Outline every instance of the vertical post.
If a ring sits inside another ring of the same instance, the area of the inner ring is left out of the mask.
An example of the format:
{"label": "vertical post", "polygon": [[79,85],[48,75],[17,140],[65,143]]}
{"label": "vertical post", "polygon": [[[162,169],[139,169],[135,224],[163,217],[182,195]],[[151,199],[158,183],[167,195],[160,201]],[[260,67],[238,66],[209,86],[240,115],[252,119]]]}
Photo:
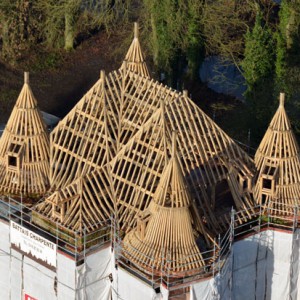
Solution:
{"label": "vertical post", "polygon": [[262,213],[262,209],[260,208],[262,208],[260,204],[259,218],[259,231],[261,231],[261,225]]}
{"label": "vertical post", "polygon": [[77,234],[76,230],[74,235],[75,241],[75,263],[77,263]]}
{"label": "vertical post", "polygon": [[280,106],[284,107],[282,106],[284,106],[285,98],[285,93],[280,93]]}
{"label": "vertical post", "polygon": [[216,256],[215,258],[216,252],[216,241],[214,238],[214,242],[213,255],[213,260],[212,264],[213,264],[212,268],[213,274],[213,278],[215,275],[215,264]]}
{"label": "vertical post", "polygon": [[235,224],[234,226],[235,220],[235,211],[232,206],[231,215],[231,221],[230,232],[231,230],[230,235],[230,249],[231,249],[234,238],[235,230]]}
{"label": "vertical post", "polygon": [[151,262],[152,276],[152,286],[153,290],[155,285],[154,284],[154,253],[153,255],[154,250],[152,250],[151,255]]}
{"label": "vertical post", "polygon": [[83,250],[84,261],[85,263],[86,249],[86,228],[84,225],[83,235],[84,233],[84,240],[83,241],[84,245]]}
{"label": "vertical post", "polygon": [[137,22],[134,22],[134,38],[138,38],[139,33],[138,24]]}
{"label": "vertical post", "polygon": [[218,236],[218,244],[219,248],[218,259],[218,272],[220,275],[220,268],[221,270],[220,264],[220,260],[221,246],[221,242],[220,233]]}
{"label": "vertical post", "polygon": [[56,219],[56,243],[58,249],[58,222]]}
{"label": "vertical post", "polygon": [[268,224],[267,222],[268,226],[267,226],[269,229],[270,225],[270,207],[268,204],[267,212],[267,216]]}
{"label": "vertical post", "polygon": [[29,72],[24,72],[24,84],[29,84]]}
{"label": "vertical post", "polygon": [[293,231],[294,233],[297,227],[298,219],[298,207],[296,204],[294,207],[294,214],[293,227]]}
{"label": "vertical post", "polygon": [[10,196],[8,197],[9,201],[9,221],[11,218],[11,209]]}
{"label": "vertical post", "polygon": [[21,226],[23,226],[23,201],[22,192],[21,195]]}

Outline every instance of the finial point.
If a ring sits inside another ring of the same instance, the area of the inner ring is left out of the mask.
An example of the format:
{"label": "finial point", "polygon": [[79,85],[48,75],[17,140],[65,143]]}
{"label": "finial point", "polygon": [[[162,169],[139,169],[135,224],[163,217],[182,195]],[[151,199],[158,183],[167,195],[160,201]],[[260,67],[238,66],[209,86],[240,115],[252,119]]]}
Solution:
{"label": "finial point", "polygon": [[105,79],[105,72],[106,71],[102,70],[100,72],[100,79],[103,80]]}
{"label": "finial point", "polygon": [[138,23],[136,22],[134,22],[134,38],[138,38],[138,34],[139,32],[138,27]]}
{"label": "finial point", "polygon": [[285,98],[285,93],[280,93],[280,106],[284,106]]}
{"label": "finial point", "polygon": [[29,72],[24,72],[24,84],[29,84]]}
{"label": "finial point", "polygon": [[184,97],[188,97],[188,90],[183,90],[183,95]]}

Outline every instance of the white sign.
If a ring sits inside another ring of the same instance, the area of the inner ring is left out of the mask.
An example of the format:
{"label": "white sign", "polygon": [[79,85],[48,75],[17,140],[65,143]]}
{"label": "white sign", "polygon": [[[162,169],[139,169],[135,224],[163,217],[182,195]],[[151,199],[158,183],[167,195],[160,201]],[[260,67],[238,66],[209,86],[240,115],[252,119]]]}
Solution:
{"label": "white sign", "polygon": [[56,268],[56,256],[57,246],[45,238],[22,226],[10,220],[10,227],[11,245],[18,249],[26,255],[37,261],[52,267]]}

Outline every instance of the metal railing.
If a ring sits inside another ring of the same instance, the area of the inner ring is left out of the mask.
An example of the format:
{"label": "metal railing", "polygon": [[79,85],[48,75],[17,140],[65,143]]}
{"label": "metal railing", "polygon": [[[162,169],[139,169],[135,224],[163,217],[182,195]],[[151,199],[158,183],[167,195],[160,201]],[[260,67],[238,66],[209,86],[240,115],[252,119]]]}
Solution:
{"label": "metal railing", "polygon": [[[190,257],[185,257],[181,263],[176,260],[176,269],[172,268],[173,262],[170,258],[170,255],[165,255],[163,250],[160,258],[161,264],[160,270],[157,270],[157,257],[146,257],[142,252],[136,257],[132,258],[129,250],[137,251],[137,249],[129,249],[133,246],[128,245],[124,248],[123,243],[118,227],[117,221],[113,218],[107,220],[105,225],[99,223],[99,228],[90,233],[86,232],[82,233],[73,232],[68,228],[61,225],[50,220],[52,224],[55,224],[52,231],[46,230],[32,222],[32,215],[33,209],[23,204],[22,199],[17,200],[10,197],[0,198],[0,218],[8,222],[13,221],[31,230],[53,242],[57,245],[57,249],[66,253],[73,257],[78,265],[84,261],[85,256],[95,249],[107,244],[113,247],[117,264],[146,282],[154,288],[163,285],[170,291],[181,290],[186,291],[185,287],[190,286],[191,282],[204,278],[213,277],[220,272],[224,263],[231,252],[232,246],[235,239],[240,239],[248,235],[259,233],[263,230],[276,228],[293,232],[298,226],[298,221],[300,216],[298,206],[286,205],[281,205],[280,209],[276,207],[274,203],[269,203],[268,207],[258,206],[248,210],[241,210],[237,212],[232,209],[231,216],[231,220],[227,230],[215,238],[212,249],[201,252],[203,262],[201,267],[192,268],[191,265],[196,262],[190,262]],[[178,269],[187,270],[186,275],[179,277],[174,275]],[[248,221],[241,224],[237,223],[241,215],[248,215]],[[148,269],[145,271],[144,261],[148,261]],[[174,297],[178,297],[177,293]]]}
{"label": "metal railing", "polygon": [[[46,230],[32,222],[32,215],[33,209],[28,207],[22,203],[22,197],[19,201],[10,197],[2,197],[0,200],[0,218],[8,222],[13,221],[26,228],[46,238],[57,245],[57,249],[73,257],[78,262],[83,259],[86,255],[96,247],[99,247],[111,241],[111,219],[105,222],[106,226],[103,226],[103,223],[99,224],[99,228],[90,233],[83,231],[83,234],[78,232],[73,232],[68,228],[59,223],[49,219],[49,223],[53,224],[50,230]],[[34,214],[38,214],[35,210]],[[97,229],[97,224],[94,225]]]}

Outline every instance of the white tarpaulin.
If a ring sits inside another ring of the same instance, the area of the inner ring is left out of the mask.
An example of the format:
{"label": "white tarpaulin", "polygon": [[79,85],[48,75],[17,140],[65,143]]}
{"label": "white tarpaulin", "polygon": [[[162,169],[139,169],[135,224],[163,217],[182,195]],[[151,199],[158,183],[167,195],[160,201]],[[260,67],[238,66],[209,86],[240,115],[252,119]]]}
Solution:
{"label": "white tarpaulin", "polygon": [[[55,292],[55,273],[47,268],[42,266],[38,263],[31,259],[23,255],[23,287],[25,292],[32,297],[39,300],[52,300],[57,298],[57,292]],[[45,287],[47,287],[47,292],[45,292]]]}
{"label": "white tarpaulin", "polygon": [[114,283],[113,299],[118,300],[116,299],[129,300],[148,300],[157,299],[156,297],[157,295],[152,287],[144,282],[140,279],[123,269],[119,267],[116,273],[118,277],[115,285]]}
{"label": "white tarpaulin", "polygon": [[207,300],[218,299],[216,289],[215,291],[215,287],[214,278],[210,278],[212,279],[207,279],[197,283],[191,286],[191,295],[190,299],[193,300]]}
{"label": "white tarpaulin", "polygon": [[268,230],[235,242],[233,246],[232,252],[226,261],[220,273],[214,279],[197,283],[192,286],[193,295],[193,299],[205,299],[209,300],[218,299],[225,300],[229,299],[258,300],[262,299],[281,300],[295,300],[300,299],[298,289],[300,285],[299,266],[300,243],[299,238],[299,229],[294,235],[290,232]]}
{"label": "white tarpaulin", "polygon": [[85,261],[82,265],[78,266],[76,272],[76,278],[77,286],[76,299],[81,300],[85,299],[100,300],[109,300],[111,293],[111,280],[114,280],[110,274],[112,273],[111,268],[111,255],[112,257],[111,247],[106,247],[101,250],[87,256],[86,255]]}
{"label": "white tarpaulin", "polygon": [[[161,288],[161,293],[156,293],[151,284],[143,281],[140,275],[129,272],[120,267],[115,270],[114,257],[110,247],[102,248],[86,256],[83,264],[76,267],[76,263],[73,257],[61,252],[57,252],[57,270],[52,270],[23,255],[10,247],[9,224],[0,221],[0,299],[20,300],[23,292],[39,300],[64,300],[68,299],[89,300],[108,300],[112,299],[133,300],[149,300],[166,298],[168,291]],[[191,300],[240,299],[245,300],[260,299],[283,300],[287,299],[292,300],[300,299],[298,289],[300,285],[300,278],[299,274],[300,264],[299,260],[300,250],[299,229],[295,233],[279,231],[268,230],[234,242],[231,253],[224,263],[220,273],[213,278],[196,283],[191,286]]]}
{"label": "white tarpaulin", "polygon": [[74,258],[68,256],[62,253],[58,252],[57,255],[57,282],[58,300],[71,299],[75,299],[76,282],[75,281],[76,264]]}
{"label": "white tarpaulin", "polygon": [[9,299],[10,287],[10,274],[9,270],[10,262],[10,253],[9,232],[9,224],[5,223],[0,220],[0,234],[1,238],[0,249],[0,299]]}

